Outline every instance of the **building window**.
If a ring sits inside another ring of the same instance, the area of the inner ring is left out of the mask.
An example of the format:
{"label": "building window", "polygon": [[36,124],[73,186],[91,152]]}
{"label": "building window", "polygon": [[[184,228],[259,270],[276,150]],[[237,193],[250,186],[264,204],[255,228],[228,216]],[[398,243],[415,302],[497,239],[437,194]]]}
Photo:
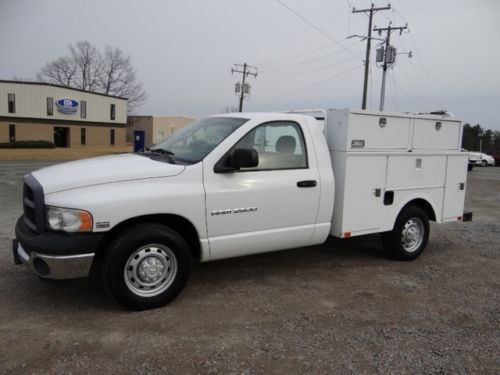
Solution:
{"label": "building window", "polygon": [[9,142],[15,142],[16,138],[15,129],[15,124],[10,124],[9,127]]}
{"label": "building window", "polygon": [[111,120],[115,120],[116,109],[115,108],[115,104],[111,104],[110,107],[110,118]]}
{"label": "building window", "polygon": [[163,131],[158,131],[157,134],[157,139],[162,140],[165,138],[165,132]]}
{"label": "building window", "polygon": [[86,145],[86,128],[81,128],[81,145]]}
{"label": "building window", "polygon": [[10,113],[14,113],[16,112],[15,103],[15,94],[11,93],[9,93],[8,96],[8,112]]}
{"label": "building window", "polygon": [[110,143],[111,145],[115,145],[115,129],[111,129],[110,132]]}
{"label": "building window", "polygon": [[87,113],[86,115],[87,110],[86,105],[87,104],[86,101],[82,101],[81,100],[80,105],[81,118],[87,118]]}
{"label": "building window", "polygon": [[51,97],[47,97],[47,115],[49,116],[53,116],[53,98]]}

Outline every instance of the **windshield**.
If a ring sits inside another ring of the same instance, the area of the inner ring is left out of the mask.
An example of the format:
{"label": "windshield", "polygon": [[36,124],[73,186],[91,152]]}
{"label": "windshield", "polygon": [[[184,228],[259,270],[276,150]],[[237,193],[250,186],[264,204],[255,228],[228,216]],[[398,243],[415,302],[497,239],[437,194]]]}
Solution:
{"label": "windshield", "polygon": [[154,152],[163,152],[168,153],[170,159],[175,162],[182,162],[190,164],[196,163],[200,161],[228,136],[248,120],[243,118],[217,117],[209,117],[193,123],[175,133],[158,144],[152,146],[150,150]]}

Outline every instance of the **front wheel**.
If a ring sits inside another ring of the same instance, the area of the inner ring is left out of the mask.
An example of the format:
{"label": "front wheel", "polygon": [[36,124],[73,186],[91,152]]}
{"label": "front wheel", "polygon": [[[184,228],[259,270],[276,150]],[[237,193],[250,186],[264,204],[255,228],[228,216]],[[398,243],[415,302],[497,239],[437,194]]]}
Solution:
{"label": "front wheel", "polygon": [[415,206],[409,206],[400,213],[397,219],[393,231],[382,233],[382,239],[384,247],[390,254],[393,257],[399,260],[411,260],[415,259],[422,253],[426,246],[428,239],[430,230],[428,217],[424,210]]}
{"label": "front wheel", "polygon": [[145,223],[132,227],[117,237],[110,245],[103,263],[103,283],[110,294],[122,305],[133,310],[143,310],[161,307],[175,298],[186,284],[191,268],[191,256],[187,244],[179,234],[171,229],[156,223]]}
{"label": "front wheel", "polygon": [[484,160],[482,162],[482,167],[486,167],[487,166],[487,162],[488,161]]}

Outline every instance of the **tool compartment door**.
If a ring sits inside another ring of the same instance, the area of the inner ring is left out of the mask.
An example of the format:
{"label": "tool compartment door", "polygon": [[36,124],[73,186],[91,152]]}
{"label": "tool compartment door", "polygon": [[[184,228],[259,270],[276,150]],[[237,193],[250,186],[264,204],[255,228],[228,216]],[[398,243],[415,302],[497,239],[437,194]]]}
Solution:
{"label": "tool compartment door", "polygon": [[461,134],[461,123],[457,121],[452,121],[428,119],[414,119],[413,146],[413,150],[460,150]]}
{"label": "tool compartment door", "polygon": [[[353,236],[357,232],[366,232],[379,229],[383,221],[381,217],[381,212],[383,205],[383,194],[385,182],[387,156],[373,156],[367,157],[363,155],[356,156],[351,154],[346,159],[346,170],[345,187],[343,201],[342,224],[342,232],[352,232]],[[379,196],[376,189],[380,189]]]}
{"label": "tool compartment door", "polygon": [[468,155],[450,155],[448,158],[445,191],[443,210],[443,221],[455,220],[459,217],[463,215],[465,196],[465,186],[467,175],[467,167]]}
{"label": "tool compartment door", "polygon": [[358,114],[350,114],[347,148],[347,150],[354,150],[353,145],[360,140],[364,142],[363,150],[406,150],[409,146],[410,122],[409,118],[385,116],[378,116]]}

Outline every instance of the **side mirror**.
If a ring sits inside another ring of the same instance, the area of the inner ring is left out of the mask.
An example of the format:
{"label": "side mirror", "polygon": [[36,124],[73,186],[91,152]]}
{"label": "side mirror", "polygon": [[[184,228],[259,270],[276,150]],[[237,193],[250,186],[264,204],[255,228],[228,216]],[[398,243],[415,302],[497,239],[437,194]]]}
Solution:
{"label": "side mirror", "polygon": [[257,150],[252,149],[236,149],[230,154],[226,156],[217,163],[214,168],[214,173],[221,173],[232,172],[240,169],[241,168],[249,168],[258,166],[259,163]]}
{"label": "side mirror", "polygon": [[252,149],[235,149],[230,158],[230,164],[233,168],[237,169],[244,168],[249,168],[258,166],[259,161],[258,158],[258,154],[256,150]]}

